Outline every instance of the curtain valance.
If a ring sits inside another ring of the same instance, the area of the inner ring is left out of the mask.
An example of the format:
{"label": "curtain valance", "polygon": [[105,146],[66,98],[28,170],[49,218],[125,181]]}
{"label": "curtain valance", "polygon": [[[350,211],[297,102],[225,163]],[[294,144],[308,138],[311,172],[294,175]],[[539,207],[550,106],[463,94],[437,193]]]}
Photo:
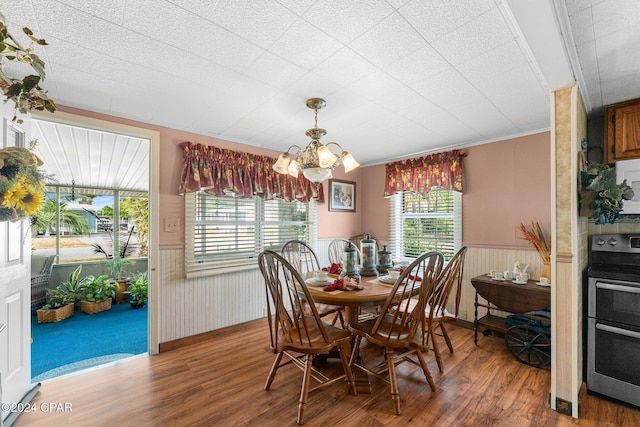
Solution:
{"label": "curtain valance", "polygon": [[399,191],[410,191],[422,194],[427,194],[433,186],[461,192],[463,188],[462,177],[462,158],[465,154],[461,149],[447,152],[434,154],[417,158],[404,160],[386,164],[386,174],[384,196],[390,196]]}
{"label": "curtain valance", "polygon": [[188,192],[193,192],[201,190],[219,196],[232,192],[239,198],[248,198],[256,196],[269,200],[277,197],[287,201],[297,200],[303,202],[308,202],[312,199],[316,199],[319,203],[324,203],[323,185],[317,186],[308,180],[301,174],[297,178],[287,175],[279,174],[272,169],[275,159],[267,156],[251,154],[212,146],[191,143],[187,141],[180,144],[183,151],[183,164],[179,194],[183,195]]}

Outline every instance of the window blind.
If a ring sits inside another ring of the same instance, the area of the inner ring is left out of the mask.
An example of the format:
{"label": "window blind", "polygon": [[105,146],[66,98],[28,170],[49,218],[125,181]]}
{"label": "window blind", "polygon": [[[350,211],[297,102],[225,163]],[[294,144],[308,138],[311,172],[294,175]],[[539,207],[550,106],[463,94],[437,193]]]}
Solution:
{"label": "window blind", "polygon": [[435,250],[443,253],[446,260],[450,259],[461,246],[461,203],[461,193],[449,190],[432,189],[428,194],[421,194],[409,192],[396,193],[392,198],[390,219],[391,223],[391,240],[394,252],[404,258],[412,259],[427,251]]}
{"label": "window blind", "polygon": [[258,197],[243,199],[236,198],[231,194],[220,197],[201,192],[187,194],[185,201],[185,268],[187,278],[240,270],[256,263],[258,254],[265,249],[278,251],[286,241],[294,239],[309,241],[312,231],[316,226],[315,217],[309,213],[316,208],[315,203],[288,202],[278,199],[266,201]]}

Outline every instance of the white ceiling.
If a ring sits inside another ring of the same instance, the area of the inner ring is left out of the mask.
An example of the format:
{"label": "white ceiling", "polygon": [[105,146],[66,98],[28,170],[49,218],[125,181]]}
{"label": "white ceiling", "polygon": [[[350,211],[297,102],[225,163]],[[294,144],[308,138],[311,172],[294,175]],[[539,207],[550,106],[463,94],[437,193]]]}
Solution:
{"label": "white ceiling", "polygon": [[637,0],[428,0],[111,0],[26,0],[3,3],[2,9],[15,36],[26,25],[50,44],[36,49],[47,65],[47,78],[43,85],[57,103],[270,149],[285,150],[292,144],[305,145],[308,141],[303,132],[313,126],[313,112],[304,105],[308,97],[326,98],[328,106],[319,112],[319,126],[328,130],[322,142],[337,141],[364,165],[537,132],[549,128],[549,92],[577,81],[589,112],[598,113],[603,105],[640,97],[640,7]]}

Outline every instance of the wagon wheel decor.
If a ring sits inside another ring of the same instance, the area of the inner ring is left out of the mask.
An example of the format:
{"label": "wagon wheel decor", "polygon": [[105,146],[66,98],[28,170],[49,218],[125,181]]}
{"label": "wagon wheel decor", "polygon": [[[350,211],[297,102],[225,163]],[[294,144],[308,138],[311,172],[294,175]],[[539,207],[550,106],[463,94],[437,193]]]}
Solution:
{"label": "wagon wheel decor", "polygon": [[529,326],[523,325],[517,325],[509,328],[505,334],[505,342],[508,349],[512,355],[522,363],[539,368],[549,365],[551,360],[551,343],[548,335]]}

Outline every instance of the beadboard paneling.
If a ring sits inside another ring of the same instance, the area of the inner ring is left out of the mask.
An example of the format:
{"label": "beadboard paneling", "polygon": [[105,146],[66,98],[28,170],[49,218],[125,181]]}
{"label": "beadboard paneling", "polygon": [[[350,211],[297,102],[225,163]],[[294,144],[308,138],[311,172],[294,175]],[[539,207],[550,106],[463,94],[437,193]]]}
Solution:
{"label": "beadboard paneling", "polygon": [[[531,275],[533,279],[538,279],[541,272],[543,264],[541,258],[535,250],[509,249],[474,248],[470,246],[465,259],[461,299],[460,306],[460,319],[473,322],[474,316],[474,303],[475,291],[471,283],[471,278],[488,273],[491,269],[501,270],[512,269],[513,263],[517,261],[525,264],[529,264],[528,271]],[[483,316],[487,311],[480,311],[478,316]],[[495,312],[496,315],[504,315],[504,313],[499,312]],[[450,304],[455,301],[455,298],[451,297]]]}
{"label": "beadboard paneling", "polygon": [[[190,279],[184,278],[184,249],[166,249],[160,251],[159,317],[160,321],[159,343],[166,342],[264,317],[266,305],[263,279],[257,267],[240,272]],[[466,255],[460,310],[461,320],[473,321],[474,290],[470,282],[470,278],[486,273],[492,269],[506,269],[516,261],[530,264],[528,270],[536,280],[542,269],[541,259],[535,251],[502,249],[470,248]],[[328,265],[328,245],[331,239],[318,241],[318,255],[321,265]]]}
{"label": "beadboard paneling", "polygon": [[257,267],[240,272],[190,279],[184,278],[184,249],[179,249],[160,250],[159,318],[160,325],[159,342],[165,342],[249,321],[265,316],[266,299],[263,279]]}

